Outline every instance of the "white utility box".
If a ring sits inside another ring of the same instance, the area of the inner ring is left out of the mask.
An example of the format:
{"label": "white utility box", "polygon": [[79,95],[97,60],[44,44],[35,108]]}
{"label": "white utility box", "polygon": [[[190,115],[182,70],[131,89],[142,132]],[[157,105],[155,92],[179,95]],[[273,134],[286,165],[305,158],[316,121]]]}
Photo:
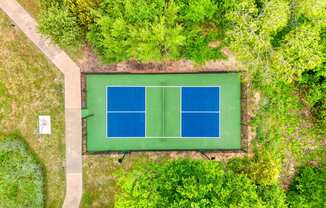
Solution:
{"label": "white utility box", "polygon": [[38,126],[39,128],[39,134],[51,134],[51,117],[47,115],[40,115],[39,118]]}

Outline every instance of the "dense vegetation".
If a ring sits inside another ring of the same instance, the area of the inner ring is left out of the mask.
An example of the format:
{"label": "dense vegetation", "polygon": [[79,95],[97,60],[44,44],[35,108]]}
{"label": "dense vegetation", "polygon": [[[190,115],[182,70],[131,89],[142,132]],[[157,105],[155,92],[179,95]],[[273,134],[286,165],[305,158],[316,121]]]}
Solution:
{"label": "dense vegetation", "polygon": [[258,196],[255,185],[246,177],[242,175],[236,175],[231,171],[224,170],[223,166],[218,163],[207,161],[183,160],[178,160],[160,164],[150,164],[138,170],[135,170],[121,178],[119,182],[122,188],[123,192],[117,196],[115,207],[147,207],[151,208],[158,207],[184,208],[195,207],[262,207],[263,202]]}
{"label": "dense vegetation", "polygon": [[286,192],[276,184],[262,184],[257,180],[248,178],[246,174],[233,172],[234,164],[225,164],[210,161],[194,160],[184,160],[167,161],[161,164],[151,163],[138,167],[129,172],[120,172],[119,177],[119,181],[122,191],[117,197],[115,207],[146,207],[150,208],[161,207],[174,207],[178,208],[199,207],[269,207],[273,208],[298,207],[324,207],[326,200],[325,190],[326,180],[326,174],[325,169],[314,167],[304,167],[300,169],[291,186],[288,192]]}
{"label": "dense vegetation", "polygon": [[12,136],[0,136],[0,207],[7,208],[15,207],[19,208],[28,207],[39,208],[44,207],[44,181],[42,167],[19,137],[11,135]]}
{"label": "dense vegetation", "polygon": [[[250,79],[256,89],[260,90],[266,97],[265,108],[271,109],[278,118],[279,122],[285,121],[293,123],[291,126],[290,131],[297,127],[294,123],[298,122],[299,116],[292,113],[300,109],[300,105],[304,104],[308,106],[317,119],[318,126],[322,128],[326,125],[325,109],[326,103],[325,89],[326,77],[325,59],[326,61],[326,43],[325,32],[326,24],[325,1],[317,1],[313,0],[303,1],[272,1],[259,1],[259,5],[252,1],[242,1],[234,6],[233,9],[227,11],[225,17],[228,22],[226,36],[229,42],[230,48],[237,53],[239,59],[245,66],[251,75]],[[304,103],[300,102],[302,97],[304,97]]]}
{"label": "dense vegetation", "polygon": [[[87,38],[106,63],[113,63],[133,59],[143,62],[155,61],[159,62],[172,60],[185,59],[189,59],[198,63],[202,63],[208,60],[219,59],[224,57],[220,50],[222,45],[220,41],[222,37],[222,32],[219,27],[220,23],[219,15],[221,9],[218,4],[211,0],[196,0],[186,1],[178,0],[174,1],[158,0],[137,0],[115,1],[108,0],[98,1],[85,0],[83,1],[67,1],[54,0],[50,1],[44,1],[43,5],[47,9],[41,15],[41,32],[50,36],[56,42],[62,45],[76,45],[76,41],[80,41],[79,37],[72,38],[79,34],[87,34]],[[84,32],[78,33],[79,28]]]}
{"label": "dense vegetation", "polygon": [[325,167],[310,167],[308,166],[300,168],[289,189],[288,195],[288,199],[290,207],[326,207],[326,171]]}
{"label": "dense vegetation", "polygon": [[117,62],[131,59],[135,59],[142,62],[156,61],[175,60],[183,58],[201,62],[208,60],[221,58],[220,47],[215,48],[209,47],[210,41],[218,41],[221,35],[219,31],[217,14],[220,12],[218,7],[212,0],[194,0],[186,1],[178,0],[174,1],[156,0],[134,0],[118,1],[104,0],[95,14],[96,15],[95,22],[91,27],[88,37],[90,41],[104,58],[108,62]]}

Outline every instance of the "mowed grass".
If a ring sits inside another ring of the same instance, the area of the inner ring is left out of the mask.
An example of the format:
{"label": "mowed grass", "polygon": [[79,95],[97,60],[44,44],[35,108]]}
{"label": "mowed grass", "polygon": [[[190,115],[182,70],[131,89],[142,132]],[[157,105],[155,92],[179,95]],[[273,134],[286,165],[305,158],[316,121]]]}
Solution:
{"label": "mowed grass", "polygon": [[[0,11],[0,132],[7,133],[14,132],[21,134],[43,164],[46,171],[46,207],[61,207],[64,197],[64,190],[65,184],[64,179],[64,154],[65,150],[64,139],[64,116],[63,75],[53,66],[48,61],[40,52],[23,34],[19,29],[12,24],[4,13]],[[48,136],[40,136],[37,132],[37,119],[40,114],[50,115],[52,120],[52,135]]]}

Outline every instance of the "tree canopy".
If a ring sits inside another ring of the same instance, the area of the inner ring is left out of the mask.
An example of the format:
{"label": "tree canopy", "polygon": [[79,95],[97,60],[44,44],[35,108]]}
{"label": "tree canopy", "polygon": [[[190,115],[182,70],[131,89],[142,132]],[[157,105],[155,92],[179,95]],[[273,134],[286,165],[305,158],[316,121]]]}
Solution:
{"label": "tree canopy", "polygon": [[263,207],[263,203],[257,194],[256,187],[248,178],[243,175],[237,175],[230,171],[224,169],[222,165],[218,163],[209,161],[183,160],[176,160],[161,164],[150,164],[126,174],[119,181],[122,191],[117,197],[115,207],[167,207],[183,208],[196,207]]}

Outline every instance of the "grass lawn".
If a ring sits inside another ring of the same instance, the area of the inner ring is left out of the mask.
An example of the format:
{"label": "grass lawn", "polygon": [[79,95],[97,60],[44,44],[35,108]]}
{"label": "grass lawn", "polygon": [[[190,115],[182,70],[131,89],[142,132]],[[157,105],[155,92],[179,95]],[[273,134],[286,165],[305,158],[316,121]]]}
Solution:
{"label": "grass lawn", "polygon": [[[53,66],[47,60],[31,42],[29,42],[19,29],[11,25],[11,23],[4,13],[0,11],[0,121],[1,131],[4,133],[16,132],[22,135],[43,164],[46,170],[46,190],[47,194],[46,207],[61,207],[64,197],[64,152],[65,151],[64,138],[63,75]],[[37,120],[39,114],[44,114],[51,115],[52,121],[52,136],[39,136],[37,133]]]}

